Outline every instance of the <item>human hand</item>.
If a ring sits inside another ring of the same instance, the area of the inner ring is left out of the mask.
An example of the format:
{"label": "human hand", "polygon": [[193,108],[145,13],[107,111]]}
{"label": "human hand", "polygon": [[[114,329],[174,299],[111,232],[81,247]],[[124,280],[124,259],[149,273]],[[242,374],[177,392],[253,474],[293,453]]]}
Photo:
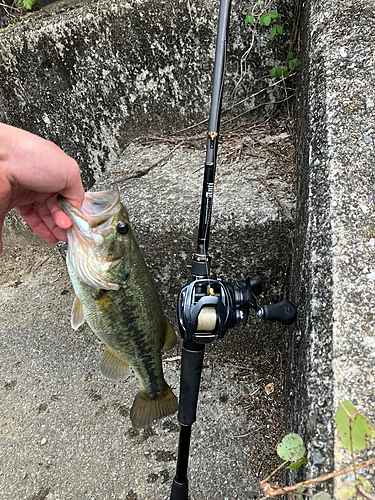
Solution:
{"label": "human hand", "polygon": [[71,226],[71,221],[57,205],[57,195],[61,194],[75,207],[80,208],[84,198],[84,192],[77,163],[53,143],[25,131],[0,123],[0,253],[2,249],[1,232],[6,213],[14,208],[35,232],[48,242],[67,241],[65,229]]}

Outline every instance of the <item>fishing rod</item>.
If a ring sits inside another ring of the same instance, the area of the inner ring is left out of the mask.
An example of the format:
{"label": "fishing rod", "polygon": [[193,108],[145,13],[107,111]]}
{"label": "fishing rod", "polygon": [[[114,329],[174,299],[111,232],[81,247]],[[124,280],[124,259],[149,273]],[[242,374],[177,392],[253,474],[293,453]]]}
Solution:
{"label": "fishing rod", "polygon": [[192,256],[191,270],[194,280],[180,291],[177,308],[180,333],[184,340],[182,349],[179,406],[178,419],[180,423],[180,430],[176,474],[173,481],[170,500],[188,500],[188,480],[187,476],[191,431],[192,425],[195,421],[205,344],[222,339],[227,330],[240,323],[246,324],[250,309],[255,310],[257,316],[266,320],[274,320],[290,326],[295,320],[297,311],[291,301],[285,300],[273,305],[260,306],[257,297],[262,291],[262,283],[256,279],[229,283],[219,279],[210,279],[211,257],[208,252],[209,236],[214,188],[224,76],[231,0],[221,0],[220,5],[209,123],[198,235],[197,250]]}

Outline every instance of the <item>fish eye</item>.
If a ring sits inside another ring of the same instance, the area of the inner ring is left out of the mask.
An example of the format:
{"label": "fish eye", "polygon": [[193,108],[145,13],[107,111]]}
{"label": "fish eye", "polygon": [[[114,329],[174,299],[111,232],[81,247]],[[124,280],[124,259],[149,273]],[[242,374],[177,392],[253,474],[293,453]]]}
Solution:
{"label": "fish eye", "polygon": [[126,235],[127,234],[129,230],[129,226],[128,224],[123,222],[119,222],[117,226],[117,231],[118,229],[119,234],[124,235]]}

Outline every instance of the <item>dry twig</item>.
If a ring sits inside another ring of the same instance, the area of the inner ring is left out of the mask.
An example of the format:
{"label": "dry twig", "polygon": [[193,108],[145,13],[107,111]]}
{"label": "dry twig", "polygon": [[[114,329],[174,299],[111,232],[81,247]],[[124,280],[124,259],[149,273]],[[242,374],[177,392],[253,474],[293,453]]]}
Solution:
{"label": "dry twig", "polygon": [[284,210],[285,214],[290,221],[294,224],[294,220],[290,212],[283,202],[281,200],[274,192],[270,186],[268,184],[265,179],[259,176],[257,176],[257,180],[262,183],[265,187],[275,199],[282,209]]}
{"label": "dry twig", "polygon": [[[154,168],[164,161],[168,159],[183,143],[181,142],[178,144],[162,158],[150,166],[142,170],[138,170],[131,175],[122,179],[121,180],[121,181],[125,181],[130,179],[143,177],[143,176],[147,174]],[[120,181],[115,181],[111,183],[111,185],[115,184]]]}
{"label": "dry twig", "polygon": [[360,463],[350,467],[315,478],[302,482],[296,484],[291,486],[281,487],[278,485],[266,482],[262,480],[260,484],[267,498],[274,497],[278,495],[282,495],[296,490],[300,488],[308,487],[314,484],[326,481],[335,477],[351,472],[365,468],[375,463],[375,459],[371,459]]}

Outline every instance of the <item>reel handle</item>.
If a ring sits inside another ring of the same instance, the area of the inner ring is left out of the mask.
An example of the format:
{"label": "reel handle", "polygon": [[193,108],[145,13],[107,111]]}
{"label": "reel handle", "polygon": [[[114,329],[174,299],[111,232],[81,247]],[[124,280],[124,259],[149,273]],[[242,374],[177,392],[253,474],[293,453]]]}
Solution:
{"label": "reel handle", "polygon": [[280,322],[287,325],[291,325],[295,320],[297,315],[297,311],[295,306],[288,300],[284,300],[272,305],[265,305],[262,307],[263,311],[263,318],[267,320],[276,321]]}

